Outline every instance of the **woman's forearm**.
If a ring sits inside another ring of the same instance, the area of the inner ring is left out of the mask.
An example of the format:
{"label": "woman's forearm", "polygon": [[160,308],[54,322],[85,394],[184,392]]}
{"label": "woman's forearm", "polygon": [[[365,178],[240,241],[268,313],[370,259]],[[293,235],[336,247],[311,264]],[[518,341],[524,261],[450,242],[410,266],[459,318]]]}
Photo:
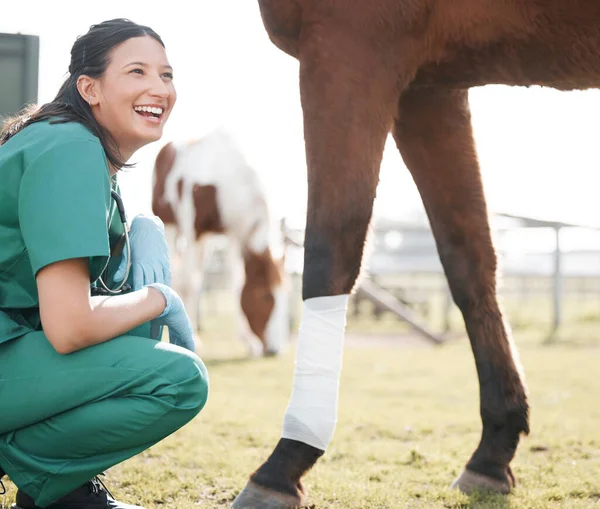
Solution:
{"label": "woman's forearm", "polygon": [[77,323],[73,324],[72,331],[72,337],[65,341],[66,350],[60,353],[68,353],[109,340],[159,316],[165,309],[166,301],[162,294],[153,288],[146,287],[141,290],[120,295],[110,296],[98,296],[90,297],[89,312],[84,316],[76,317]]}

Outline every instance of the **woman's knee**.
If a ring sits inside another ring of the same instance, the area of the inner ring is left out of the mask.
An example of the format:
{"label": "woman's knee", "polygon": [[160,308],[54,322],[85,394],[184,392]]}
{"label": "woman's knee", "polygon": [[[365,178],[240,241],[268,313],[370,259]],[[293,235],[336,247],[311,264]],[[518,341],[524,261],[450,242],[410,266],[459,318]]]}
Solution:
{"label": "woman's knee", "polygon": [[180,347],[164,342],[129,336],[124,336],[117,339],[113,347],[119,349],[120,365],[125,368],[133,368],[140,373],[138,390],[143,393],[152,395],[171,407],[186,420],[190,420],[201,411],[207,402],[209,387],[209,380],[207,370],[203,362],[193,353]]}
{"label": "woman's knee", "polygon": [[203,409],[208,399],[209,385],[209,379],[206,367],[200,358],[194,354],[185,350],[178,348],[176,353],[170,364],[168,377],[178,386],[178,395],[176,405],[179,410],[189,414],[191,419]]}

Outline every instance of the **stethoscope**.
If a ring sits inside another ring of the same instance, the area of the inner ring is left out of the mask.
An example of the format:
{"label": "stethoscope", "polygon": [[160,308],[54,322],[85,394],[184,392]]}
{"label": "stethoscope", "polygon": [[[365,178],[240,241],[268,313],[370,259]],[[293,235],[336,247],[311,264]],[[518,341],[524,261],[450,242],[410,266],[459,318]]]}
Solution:
{"label": "stethoscope", "polygon": [[131,265],[131,250],[128,230],[129,228],[124,206],[121,198],[117,192],[111,189],[111,197],[116,203],[119,215],[124,228],[125,239],[127,259],[125,275],[123,279],[115,289],[110,289],[105,283],[102,277],[106,277],[106,268],[102,276],[98,278],[98,282],[102,288],[93,288],[93,295],[115,295],[127,292],[131,290],[130,285],[126,284],[130,271]]}

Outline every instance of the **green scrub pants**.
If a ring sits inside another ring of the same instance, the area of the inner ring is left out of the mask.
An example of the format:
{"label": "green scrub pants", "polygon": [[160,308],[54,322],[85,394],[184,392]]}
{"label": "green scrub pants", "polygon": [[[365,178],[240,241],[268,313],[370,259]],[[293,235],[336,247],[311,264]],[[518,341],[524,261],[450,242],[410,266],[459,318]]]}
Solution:
{"label": "green scrub pants", "polygon": [[15,484],[35,500],[36,506],[45,507],[106,469],[147,449],[187,423],[197,415],[206,403],[208,391],[208,378],[205,366],[196,355],[182,348],[137,335],[127,335],[66,355],[60,355],[55,351],[42,332],[34,332],[0,345],[0,465]]}

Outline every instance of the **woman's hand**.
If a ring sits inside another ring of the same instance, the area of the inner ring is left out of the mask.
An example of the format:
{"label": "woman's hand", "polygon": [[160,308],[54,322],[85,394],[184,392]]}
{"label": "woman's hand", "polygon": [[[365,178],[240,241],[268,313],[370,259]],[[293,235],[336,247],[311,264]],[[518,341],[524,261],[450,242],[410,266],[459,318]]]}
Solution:
{"label": "woman's hand", "polygon": [[[158,217],[140,214],[133,219],[129,233],[131,249],[131,260],[132,290],[136,291],[152,283],[159,283],[170,286],[171,282],[171,271],[168,247],[164,232],[164,225]],[[124,247],[120,264],[113,277],[114,282],[121,282],[126,275],[127,249]]]}
{"label": "woman's hand", "polygon": [[195,351],[195,344],[194,335],[191,323],[182,301],[178,294],[168,286],[158,283],[147,285],[147,287],[157,290],[162,294],[166,301],[166,306],[161,315],[156,318],[155,323],[162,325],[166,325],[169,329],[169,342],[187,349],[193,352]]}

